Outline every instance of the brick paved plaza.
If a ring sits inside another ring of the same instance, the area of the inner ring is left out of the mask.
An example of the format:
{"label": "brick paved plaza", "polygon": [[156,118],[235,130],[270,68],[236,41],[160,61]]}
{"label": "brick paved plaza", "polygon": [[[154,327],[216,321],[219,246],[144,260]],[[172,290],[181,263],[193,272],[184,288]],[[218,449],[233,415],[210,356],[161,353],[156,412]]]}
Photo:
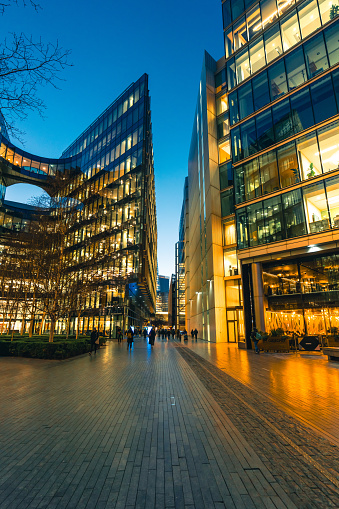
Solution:
{"label": "brick paved plaza", "polygon": [[224,345],[207,345],[201,342],[184,344],[157,340],[153,350],[141,339],[136,339],[132,352],[128,352],[125,343],[112,342],[91,357],[87,355],[65,361],[0,358],[1,397],[0,509],[49,508],[232,508],[239,509],[262,508],[339,508],[338,399],[339,364],[328,363],[322,358],[270,354],[259,356]]}

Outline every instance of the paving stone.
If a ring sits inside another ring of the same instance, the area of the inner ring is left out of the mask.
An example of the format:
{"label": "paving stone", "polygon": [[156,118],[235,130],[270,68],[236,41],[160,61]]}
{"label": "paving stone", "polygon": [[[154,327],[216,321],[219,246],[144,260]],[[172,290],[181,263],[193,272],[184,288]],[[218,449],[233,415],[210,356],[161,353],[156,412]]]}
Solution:
{"label": "paving stone", "polygon": [[[39,361],[32,359],[0,358],[1,408],[0,509],[42,509],[47,508],[70,509],[153,508],[200,509],[318,508],[335,507],[337,493],[324,474],[310,475],[310,464],[281,436],[264,427],[260,418],[241,406],[234,394],[225,389],[225,383],[259,408],[255,392],[210,364],[202,365],[199,356],[194,359],[186,357],[174,343],[157,341],[152,352],[143,340],[136,339],[132,352],[127,353],[125,344],[110,343],[93,357],[83,356],[66,361]],[[261,403],[260,412],[275,425],[280,417],[285,419],[284,427],[310,457],[317,459],[322,455],[324,468],[330,464],[335,476],[337,450],[325,440],[304,442],[302,425],[267,401]]]}

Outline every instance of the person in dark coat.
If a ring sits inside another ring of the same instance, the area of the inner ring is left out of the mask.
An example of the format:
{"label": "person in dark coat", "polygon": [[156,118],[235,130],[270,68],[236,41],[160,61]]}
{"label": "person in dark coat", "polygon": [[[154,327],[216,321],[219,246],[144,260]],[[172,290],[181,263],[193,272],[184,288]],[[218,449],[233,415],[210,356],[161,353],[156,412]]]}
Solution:
{"label": "person in dark coat", "polygon": [[194,332],[193,330],[195,338],[197,341],[198,330],[195,328]]}
{"label": "person in dark coat", "polygon": [[90,340],[91,345],[91,349],[89,353],[89,355],[91,355],[94,347],[94,353],[96,354],[97,347],[97,343],[98,337],[99,337],[98,332],[95,327],[94,328],[91,333]]}
{"label": "person in dark coat", "polygon": [[155,330],[153,326],[149,333],[149,343],[153,349],[153,347],[155,339]]}
{"label": "person in dark coat", "polygon": [[131,349],[134,340],[133,339],[133,331],[131,327],[130,327],[127,333],[127,349]]}

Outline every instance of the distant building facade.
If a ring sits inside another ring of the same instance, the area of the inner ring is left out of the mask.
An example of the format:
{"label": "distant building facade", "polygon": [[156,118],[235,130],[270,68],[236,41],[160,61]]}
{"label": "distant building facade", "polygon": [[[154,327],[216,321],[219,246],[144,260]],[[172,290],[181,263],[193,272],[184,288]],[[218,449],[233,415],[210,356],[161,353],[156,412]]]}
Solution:
{"label": "distant building facade", "polygon": [[170,280],[168,276],[158,275],[157,288],[156,312],[157,317],[162,319],[167,326],[168,320],[168,312],[169,290],[169,286]]}

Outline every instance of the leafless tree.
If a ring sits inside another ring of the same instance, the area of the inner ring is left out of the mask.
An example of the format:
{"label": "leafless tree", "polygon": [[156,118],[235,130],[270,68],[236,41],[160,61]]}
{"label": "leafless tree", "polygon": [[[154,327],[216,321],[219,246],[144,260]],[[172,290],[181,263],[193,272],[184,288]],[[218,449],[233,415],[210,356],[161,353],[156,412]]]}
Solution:
{"label": "leafless tree", "polygon": [[[65,67],[70,65],[69,60],[70,51],[60,47],[58,41],[54,43],[43,42],[41,38],[35,39],[32,36],[28,37],[24,34],[10,33],[0,45],[0,109],[7,132],[18,138],[22,132],[16,127],[16,121],[25,119],[29,111],[36,111],[42,116],[46,106],[38,93],[41,86],[50,85],[55,87],[60,78],[60,73]],[[31,0],[5,0],[0,3],[0,13],[11,5],[20,4],[25,6],[28,4],[37,10],[40,5]]]}

